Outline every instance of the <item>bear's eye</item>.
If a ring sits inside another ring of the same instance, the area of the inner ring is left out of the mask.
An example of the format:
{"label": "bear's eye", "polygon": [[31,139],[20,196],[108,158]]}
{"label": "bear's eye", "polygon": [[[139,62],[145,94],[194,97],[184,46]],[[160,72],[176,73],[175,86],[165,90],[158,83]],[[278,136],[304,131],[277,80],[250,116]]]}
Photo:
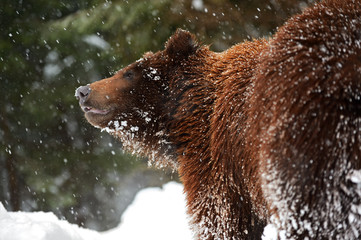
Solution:
{"label": "bear's eye", "polygon": [[133,80],[133,79],[135,75],[134,71],[130,70],[126,71],[123,75],[123,79],[124,78],[128,80]]}

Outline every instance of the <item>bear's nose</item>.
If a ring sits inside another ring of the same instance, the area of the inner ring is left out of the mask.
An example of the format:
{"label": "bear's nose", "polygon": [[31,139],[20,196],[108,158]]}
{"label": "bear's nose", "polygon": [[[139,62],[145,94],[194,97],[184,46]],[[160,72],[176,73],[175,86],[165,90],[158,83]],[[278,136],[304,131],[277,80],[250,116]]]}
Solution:
{"label": "bear's nose", "polygon": [[80,104],[84,103],[87,99],[91,91],[90,87],[87,84],[86,86],[82,86],[76,89],[75,93],[75,97],[78,99]]}

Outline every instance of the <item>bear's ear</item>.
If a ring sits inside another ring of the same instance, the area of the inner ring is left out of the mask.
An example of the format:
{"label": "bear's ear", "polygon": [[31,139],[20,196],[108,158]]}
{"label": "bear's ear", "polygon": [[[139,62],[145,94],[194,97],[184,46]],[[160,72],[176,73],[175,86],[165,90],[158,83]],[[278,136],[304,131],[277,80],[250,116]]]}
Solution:
{"label": "bear's ear", "polygon": [[194,54],[199,47],[198,43],[196,40],[195,36],[190,33],[187,31],[178,28],[174,35],[172,35],[165,45],[165,50],[167,54],[167,55],[173,59],[177,59],[181,60],[186,58],[191,55]]}

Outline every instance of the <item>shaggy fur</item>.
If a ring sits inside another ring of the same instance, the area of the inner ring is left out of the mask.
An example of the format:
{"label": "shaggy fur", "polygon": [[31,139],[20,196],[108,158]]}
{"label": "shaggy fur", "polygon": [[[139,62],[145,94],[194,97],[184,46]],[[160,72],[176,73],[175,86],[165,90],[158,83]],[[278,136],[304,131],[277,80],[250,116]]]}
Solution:
{"label": "shaggy fur", "polygon": [[278,229],[283,230],[287,239],[359,239],[361,227],[360,196],[355,189],[350,189],[353,183],[348,180],[354,173],[354,169],[360,169],[361,125],[361,1],[351,1],[329,0],[320,3],[289,20],[276,34],[263,54],[252,86],[249,90],[250,95],[247,113],[250,117],[248,122],[247,139],[252,162],[259,166],[257,178],[262,189],[272,215],[272,221]]}
{"label": "shaggy fur", "polygon": [[197,239],[260,239],[265,225],[270,222],[277,230],[280,238],[295,239],[358,239],[361,228],[361,168],[360,156],[361,128],[361,3],[355,0],[326,0],[306,10],[301,14],[290,19],[269,42],[261,39],[239,44],[221,53],[211,52],[207,46],[200,46],[193,35],[180,29],[165,44],[165,49],[156,53],[146,53],[143,58],[121,70],[112,77],[77,89],[76,94],[87,119],[91,124],[107,131],[120,139],[126,149],[136,154],[147,156],[157,167],[170,166],[179,171],[187,198],[187,207]]}

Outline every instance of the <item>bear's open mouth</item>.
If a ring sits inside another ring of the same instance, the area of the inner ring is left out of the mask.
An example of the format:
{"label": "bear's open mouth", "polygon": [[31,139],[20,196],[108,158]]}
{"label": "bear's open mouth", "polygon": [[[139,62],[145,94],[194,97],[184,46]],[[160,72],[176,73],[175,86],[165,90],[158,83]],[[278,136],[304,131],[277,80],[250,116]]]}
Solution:
{"label": "bear's open mouth", "polygon": [[87,113],[99,114],[104,115],[108,114],[110,111],[111,110],[106,110],[98,109],[91,107],[87,106],[83,106],[81,107],[84,112]]}

